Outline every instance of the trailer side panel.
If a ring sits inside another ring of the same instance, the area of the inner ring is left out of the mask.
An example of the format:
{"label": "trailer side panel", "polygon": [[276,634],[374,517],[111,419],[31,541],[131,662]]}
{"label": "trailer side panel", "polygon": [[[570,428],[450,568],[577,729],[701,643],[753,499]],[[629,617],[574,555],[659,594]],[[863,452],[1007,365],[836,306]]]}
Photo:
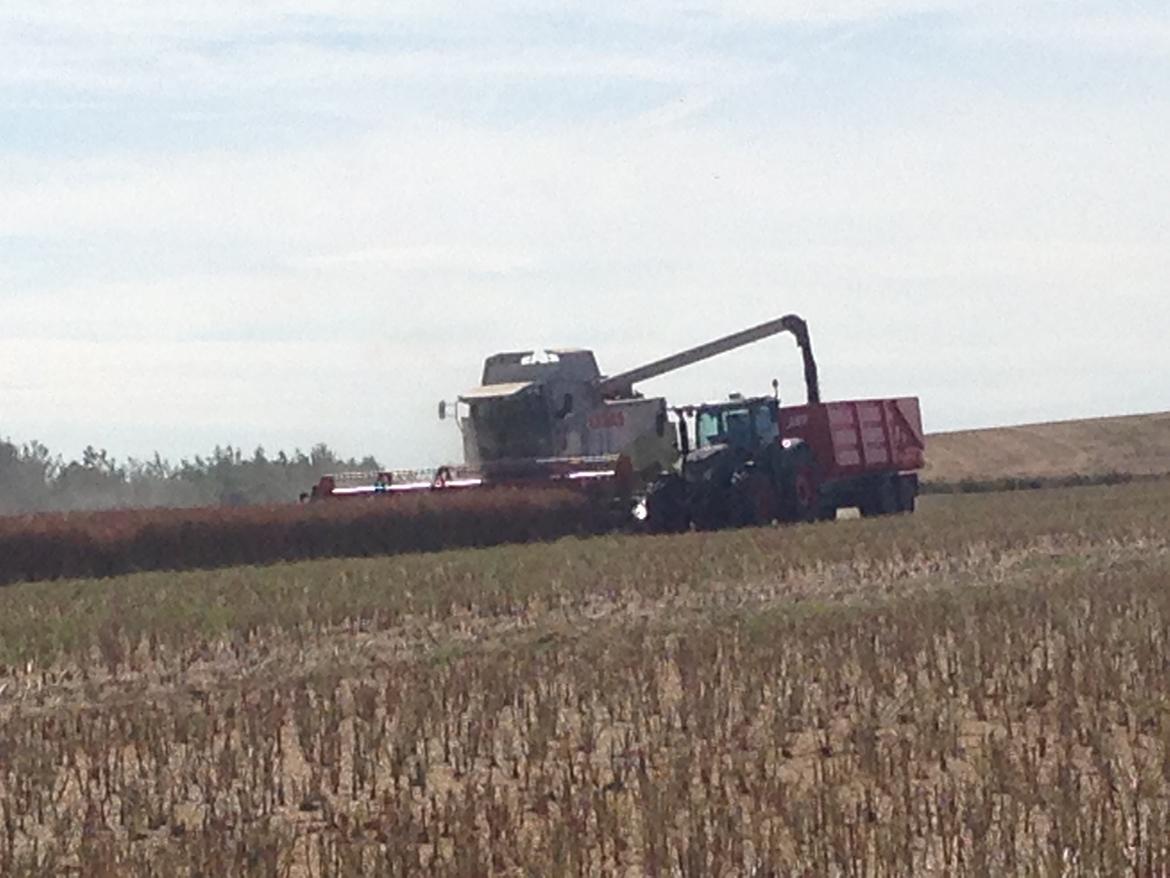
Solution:
{"label": "trailer side panel", "polygon": [[924,453],[925,443],[918,398],[914,397],[840,401],[814,405],[783,407],[780,412],[782,435],[788,438],[800,438],[812,449],[824,480],[848,478],[885,472],[908,472],[920,469],[925,465]]}

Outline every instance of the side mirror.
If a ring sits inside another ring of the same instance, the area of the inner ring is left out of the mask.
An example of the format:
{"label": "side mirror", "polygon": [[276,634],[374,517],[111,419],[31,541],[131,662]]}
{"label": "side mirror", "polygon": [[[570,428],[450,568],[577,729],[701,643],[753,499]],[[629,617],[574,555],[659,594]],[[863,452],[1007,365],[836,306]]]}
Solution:
{"label": "side mirror", "polygon": [[441,400],[438,404],[438,416],[440,420],[445,420],[447,415],[447,404],[445,400]]}

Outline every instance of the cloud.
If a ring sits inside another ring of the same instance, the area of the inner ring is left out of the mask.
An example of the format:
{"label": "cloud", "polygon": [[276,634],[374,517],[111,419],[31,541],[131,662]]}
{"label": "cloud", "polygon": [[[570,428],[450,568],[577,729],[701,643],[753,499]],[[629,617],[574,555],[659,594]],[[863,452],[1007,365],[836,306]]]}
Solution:
{"label": "cloud", "polygon": [[1163,4],[1130,3],[1125,5],[1090,2],[1076,2],[1067,4],[1042,4],[1036,7],[1026,4],[1016,4],[1004,9],[1000,15],[975,17],[968,22],[968,35],[983,41],[1002,44],[1020,43],[1040,45],[1069,54],[1083,55],[1087,53],[1117,56],[1152,58],[1165,61],[1170,53],[1170,9]]}
{"label": "cloud", "polygon": [[[508,5],[516,20],[449,4],[415,17],[407,6],[309,7],[323,22],[288,17],[285,5],[164,4],[117,4],[92,25],[66,5],[27,6],[0,48],[0,78],[14,87],[8,103],[93,104],[98,122],[63,153],[48,139],[11,140],[0,166],[0,282],[4,303],[5,430],[16,436],[107,444],[117,453],[192,452],[209,440],[284,446],[321,439],[400,464],[437,462],[458,452],[450,427],[433,422],[433,402],[476,382],[483,356],[498,348],[592,345],[605,369],[616,370],[790,310],[811,318],[829,392],[840,395],[922,390],[932,427],[970,425],[1017,404],[1021,382],[1044,415],[1108,412],[1110,382],[1170,368],[1160,334],[1168,318],[1161,287],[1170,269],[1170,168],[1161,159],[1167,112],[1151,95],[1050,100],[1010,74],[989,84],[978,73],[1002,60],[978,41],[1064,40],[1074,58],[1088,4],[999,19],[960,2],[694,3],[667,17],[667,4]],[[647,385],[680,401],[800,381],[795,353],[780,343],[762,345]],[[946,20],[921,53],[891,58],[904,32],[884,24],[929,13]],[[184,118],[208,136],[196,144],[151,141]],[[526,39],[521,17],[562,16]],[[979,48],[976,68],[953,65],[947,50],[967,53]],[[128,119],[140,125],[119,141],[109,134]],[[1131,403],[1157,408],[1154,389]],[[1119,25],[1118,47],[1138,35]],[[365,27],[382,40],[349,39]]]}
{"label": "cloud", "polygon": [[[633,6],[608,0],[594,4],[521,2],[487,3],[304,3],[262,2],[241,6],[213,0],[198,5],[163,0],[151,4],[105,3],[99,16],[74,3],[11,3],[0,39],[0,84],[15,88],[42,86],[97,96],[122,94],[250,95],[271,94],[272,89],[311,88],[316,91],[381,81],[421,80],[436,81],[567,79],[612,79],[654,83],[688,84],[769,72],[770,62],[745,58],[741,51],[708,48],[712,34],[767,26],[850,25],[927,12],[950,13],[970,8],[970,0],[828,0],[816,4],[746,0],[678,4],[657,2]],[[605,35],[631,26],[650,41],[638,45]],[[524,26],[539,18],[560,21],[533,41]]]}
{"label": "cloud", "polygon": [[411,247],[385,247],[335,253],[298,260],[294,263],[307,268],[329,269],[334,268],[358,268],[401,273],[434,272],[497,275],[509,275],[533,270],[537,266],[533,259],[520,253],[482,248],[458,248],[449,246],[432,245]]}
{"label": "cloud", "polygon": [[815,3],[802,2],[798,0],[727,0],[706,5],[707,13],[726,19],[809,25],[852,24],[915,15],[965,12],[977,6],[976,0],[821,0]]}

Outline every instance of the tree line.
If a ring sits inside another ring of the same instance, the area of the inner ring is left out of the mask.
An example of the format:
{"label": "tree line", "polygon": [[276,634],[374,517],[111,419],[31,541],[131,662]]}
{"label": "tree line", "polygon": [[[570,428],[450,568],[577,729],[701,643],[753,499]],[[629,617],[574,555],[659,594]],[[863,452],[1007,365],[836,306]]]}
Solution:
{"label": "tree line", "polygon": [[297,451],[269,456],[262,447],[249,454],[233,446],[216,447],[210,455],[181,460],[175,465],[157,454],[149,460],[115,460],[106,450],[87,446],[79,459],[66,460],[38,441],[19,444],[0,439],[0,514],[144,507],[188,507],[222,505],[232,506],[293,502],[325,473],[352,470],[380,470],[379,462],[370,455],[362,459],[340,457],[325,444],[317,444],[308,452]]}

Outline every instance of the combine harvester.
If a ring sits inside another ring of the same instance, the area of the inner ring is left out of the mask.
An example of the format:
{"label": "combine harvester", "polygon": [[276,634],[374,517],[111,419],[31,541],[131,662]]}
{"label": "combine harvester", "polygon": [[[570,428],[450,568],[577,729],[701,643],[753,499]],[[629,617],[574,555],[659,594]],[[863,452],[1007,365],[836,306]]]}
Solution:
{"label": "combine harvester", "polygon": [[[611,509],[618,524],[640,519],[652,530],[729,526],[775,519],[802,520],[830,517],[841,506],[858,505],[865,514],[912,510],[925,446],[916,398],[821,403],[817,369],[805,320],[789,315],[608,377],[601,374],[592,350],[550,350],[539,360],[530,352],[497,353],[485,361],[481,385],[438,407],[440,418],[454,417],[462,433],[465,463],[427,470],[325,475],[311,492],[314,500],[394,495],[420,491],[467,491],[497,487],[566,488],[582,491]],[[777,395],[710,405],[668,408],[665,398],[636,394],[634,385],[787,331],[793,335],[802,354],[807,400],[804,406],[780,407]]]}

